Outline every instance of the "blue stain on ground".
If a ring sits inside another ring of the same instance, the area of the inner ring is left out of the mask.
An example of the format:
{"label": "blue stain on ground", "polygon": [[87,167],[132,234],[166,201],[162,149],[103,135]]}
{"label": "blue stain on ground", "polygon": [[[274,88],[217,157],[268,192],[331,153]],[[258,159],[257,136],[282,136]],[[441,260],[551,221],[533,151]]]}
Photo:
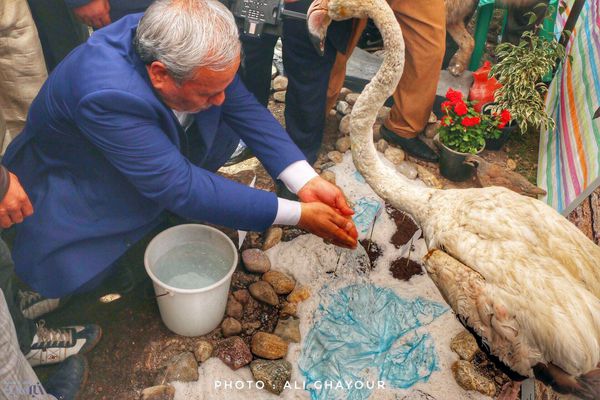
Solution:
{"label": "blue stain on ground", "polygon": [[366,183],[366,181],[365,179],[359,171],[355,171],[354,176],[356,180],[360,183]]}
{"label": "blue stain on ground", "polygon": [[[407,388],[420,381],[426,381],[439,366],[433,340],[428,333],[414,332],[418,328],[428,324],[449,309],[444,305],[421,298],[404,299],[395,294],[391,289],[378,287],[370,284],[357,284],[349,286],[329,295],[326,307],[320,306],[316,312],[317,321],[306,337],[299,364],[300,369],[305,377],[307,389],[314,400],[350,399],[355,400],[367,399],[373,391],[366,386],[367,376],[369,381],[385,381],[386,387]],[[335,387],[337,382],[362,381],[363,385],[352,384],[343,388]],[[323,382],[334,382],[332,387],[327,387]]]}
{"label": "blue stain on ground", "polygon": [[381,213],[383,206],[381,202],[376,199],[368,197],[362,197],[353,203],[353,208],[354,212],[353,219],[359,234],[366,234],[370,229],[376,217]]}

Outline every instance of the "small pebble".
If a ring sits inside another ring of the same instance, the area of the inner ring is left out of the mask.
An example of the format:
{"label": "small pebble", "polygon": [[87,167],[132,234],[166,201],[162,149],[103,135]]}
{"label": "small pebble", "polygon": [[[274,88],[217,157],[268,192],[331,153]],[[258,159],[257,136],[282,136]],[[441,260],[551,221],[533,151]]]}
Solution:
{"label": "small pebble", "polygon": [[454,337],[451,341],[450,346],[451,350],[458,354],[460,358],[467,361],[471,361],[475,356],[479,349],[478,345],[476,340],[472,334],[466,331],[462,331]]}
{"label": "small pebble", "polygon": [[242,317],[243,311],[243,307],[241,303],[237,301],[233,295],[230,295],[226,306],[226,312],[225,314],[230,317],[237,319],[241,319]]}
{"label": "small pebble", "polygon": [[507,168],[512,171],[516,170],[517,166],[517,164],[515,160],[509,158],[508,160],[507,158],[506,164]]}
{"label": "small pebble", "polygon": [[295,287],[295,288],[288,296],[287,298],[288,302],[293,303],[298,303],[303,301],[309,298],[310,296],[310,292],[308,288],[304,286],[299,286],[299,285]]}
{"label": "small pebble", "polygon": [[147,389],[142,390],[141,395],[141,400],[173,400],[175,393],[175,388],[170,385],[157,385],[159,386],[154,386],[146,388]]}
{"label": "small pebble", "polygon": [[385,157],[395,165],[398,165],[405,160],[405,155],[404,151],[398,148],[392,147],[388,147],[385,151],[384,153]]}
{"label": "small pebble", "polygon": [[261,323],[258,321],[248,321],[250,322],[246,322],[242,323],[242,329],[245,333],[249,335],[253,334],[261,327]]}
{"label": "small pebble", "polygon": [[263,242],[262,250],[265,251],[273,247],[278,244],[281,240],[283,233],[282,228],[278,227],[270,227],[266,232],[264,243]]}
{"label": "small pebble", "polygon": [[418,175],[419,178],[427,185],[438,189],[442,189],[444,187],[443,186],[437,177],[424,167],[418,164],[415,164],[417,169]]}
{"label": "small pebble", "polygon": [[387,150],[389,146],[388,142],[384,139],[380,139],[376,144],[376,148],[379,152],[383,153]]}
{"label": "small pebble", "polygon": [[197,381],[199,377],[197,360],[192,353],[187,351],[174,356],[167,362],[167,366],[163,373],[158,376],[155,382],[156,385],[161,385],[170,382],[177,381],[186,382]]}
{"label": "small pebble", "polygon": [[409,179],[413,180],[417,177],[418,173],[416,168],[414,164],[409,161],[405,160],[396,166],[396,170],[398,171]]}
{"label": "small pebble", "polygon": [[257,382],[259,381],[264,383],[264,388],[270,392],[279,395],[284,390],[286,383],[291,379],[292,364],[285,360],[279,360],[273,361],[256,359],[249,365],[254,378]]}
{"label": "small pebble", "polygon": [[343,101],[339,101],[336,107],[336,110],[343,115],[346,115],[350,113],[352,109],[352,108],[347,102]]}
{"label": "small pebble", "polygon": [[341,137],[343,138],[339,138],[336,142],[336,150],[343,154],[344,153],[349,150],[351,146],[351,142],[349,137]]}
{"label": "small pebble", "polygon": [[281,103],[285,103],[286,91],[278,91],[273,93],[273,97],[275,101]]}
{"label": "small pebble", "polygon": [[233,295],[236,300],[243,305],[247,304],[247,303],[249,299],[249,294],[248,290],[244,289],[240,289],[233,292]]}
{"label": "small pebble", "polygon": [[280,76],[275,77],[272,82],[272,88],[275,92],[282,91],[286,90],[288,85],[288,78],[280,75]]}
{"label": "small pebble", "polygon": [[345,100],[348,94],[352,93],[352,92],[349,88],[343,87],[340,91],[338,98],[340,100]]}
{"label": "small pebble", "polygon": [[226,339],[219,342],[215,350],[215,356],[232,369],[236,370],[250,363],[253,358],[249,348],[243,340],[238,336],[234,336]]}
{"label": "small pebble", "polygon": [[430,115],[428,121],[429,124],[432,124],[438,121],[436,114],[434,112],[430,112]]}
{"label": "small pebble", "polygon": [[263,250],[257,249],[247,249],[242,252],[242,259],[245,267],[248,271],[256,273],[264,273],[270,270],[271,266],[270,261],[268,257]]}
{"label": "small pebble", "polygon": [[289,342],[299,343],[301,340],[300,330],[299,328],[300,320],[295,318],[288,318],[286,319],[280,319],[275,329],[274,334]]}
{"label": "small pebble", "polygon": [[295,288],[296,282],[293,278],[281,272],[272,270],[262,275],[262,279],[270,284],[273,288],[275,292],[279,295],[289,294]]}
{"label": "small pebble", "polygon": [[251,350],[253,354],[259,357],[271,360],[280,359],[286,356],[288,348],[288,344],[283,339],[276,335],[264,332],[256,332],[252,338],[251,346]]}
{"label": "small pebble", "polygon": [[358,93],[351,93],[346,96],[345,100],[348,104],[353,106],[358,98],[360,94]]}
{"label": "small pebble", "polygon": [[452,370],[456,381],[463,389],[477,391],[487,396],[494,397],[496,393],[496,390],[494,382],[477,372],[472,364],[464,360],[458,360],[452,366]]}
{"label": "small pebble", "polygon": [[251,295],[256,299],[265,303],[275,306],[279,305],[279,300],[277,295],[272,286],[268,283],[264,281],[260,281],[250,285],[249,290]]}
{"label": "small pebble", "polygon": [[342,135],[347,135],[350,133],[350,129],[351,115],[344,115],[340,121],[338,129]]}
{"label": "small pebble", "polygon": [[227,338],[228,337],[235,336],[241,333],[242,329],[242,327],[241,323],[237,320],[233,318],[225,318],[221,325],[221,328],[223,336]]}
{"label": "small pebble", "polygon": [[194,351],[194,355],[198,363],[202,363],[212,356],[213,350],[213,345],[209,342],[205,340],[200,340],[196,345]]}
{"label": "small pebble", "polygon": [[328,158],[333,162],[337,164],[341,163],[343,160],[343,154],[337,151],[331,151],[327,153]]}
{"label": "small pebble", "polygon": [[293,302],[285,302],[282,307],[280,311],[280,318],[297,317],[297,304],[299,303]]}

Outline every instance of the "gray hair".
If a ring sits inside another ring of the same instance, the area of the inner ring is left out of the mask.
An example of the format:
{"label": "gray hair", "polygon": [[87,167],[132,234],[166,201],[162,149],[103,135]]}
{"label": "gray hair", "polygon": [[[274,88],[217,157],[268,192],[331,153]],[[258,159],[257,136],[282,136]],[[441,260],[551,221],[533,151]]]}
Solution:
{"label": "gray hair", "polygon": [[191,77],[197,68],[202,67],[217,71],[224,70],[231,66],[240,53],[240,44],[237,27],[232,14],[224,5],[215,0],[156,0],[147,10],[138,25],[134,40],[135,49],[142,60],[147,64],[158,61],[164,64],[168,72],[176,82],[180,83]]}

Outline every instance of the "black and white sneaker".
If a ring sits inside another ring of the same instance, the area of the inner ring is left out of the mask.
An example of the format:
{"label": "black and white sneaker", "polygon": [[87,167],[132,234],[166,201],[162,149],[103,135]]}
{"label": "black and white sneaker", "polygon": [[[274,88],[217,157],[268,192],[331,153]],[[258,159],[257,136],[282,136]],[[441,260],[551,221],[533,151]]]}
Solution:
{"label": "black and white sneaker", "polygon": [[36,319],[58,308],[60,302],[60,298],[46,298],[36,292],[19,290],[18,293],[20,309],[25,317],[29,319]]}
{"label": "black and white sneaker", "polygon": [[102,334],[102,329],[97,325],[73,326],[56,329],[50,329],[45,327],[45,322],[42,320],[37,323],[37,332],[34,337],[30,352],[25,356],[31,366],[47,365],[61,362],[70,356],[77,354],[83,354],[89,352],[100,341]]}

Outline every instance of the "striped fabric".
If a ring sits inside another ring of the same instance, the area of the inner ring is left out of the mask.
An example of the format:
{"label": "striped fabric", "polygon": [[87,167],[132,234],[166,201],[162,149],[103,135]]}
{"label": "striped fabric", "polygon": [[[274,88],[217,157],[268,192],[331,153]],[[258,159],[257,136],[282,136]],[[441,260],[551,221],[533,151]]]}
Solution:
{"label": "striped fabric", "polygon": [[[557,124],[556,131],[542,132],[540,141],[537,184],[549,193],[543,200],[565,216],[574,209],[596,188],[600,185],[600,119],[592,120],[593,116],[600,104],[600,0],[588,0],[584,6],[567,47],[567,52],[572,58],[572,62],[562,64],[549,88],[546,104],[547,113],[554,118]],[[568,0],[566,11],[557,17],[555,32],[561,32],[574,0]]]}

